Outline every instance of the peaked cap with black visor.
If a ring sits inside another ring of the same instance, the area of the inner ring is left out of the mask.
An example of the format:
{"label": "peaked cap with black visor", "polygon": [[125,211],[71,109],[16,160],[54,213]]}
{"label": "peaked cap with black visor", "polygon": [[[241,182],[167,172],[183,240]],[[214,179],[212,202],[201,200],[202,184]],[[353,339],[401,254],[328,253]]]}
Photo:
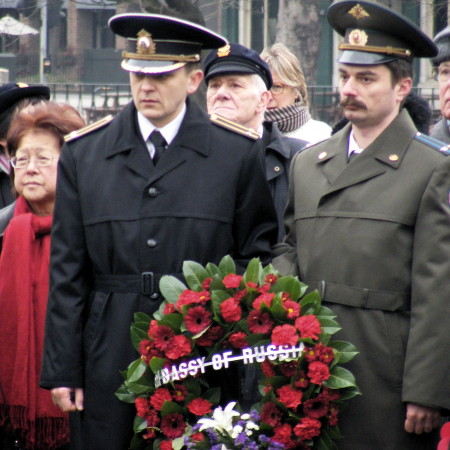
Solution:
{"label": "peaked cap with black visor", "polygon": [[340,1],[331,5],[327,12],[327,19],[332,28],[345,38],[338,48],[342,51],[337,62],[344,64],[363,65],[371,65],[384,64],[399,59],[404,59],[410,61],[415,57],[434,57],[437,53],[437,49],[433,41],[414,24],[406,18],[384,6],[366,1]]}
{"label": "peaked cap with black visor", "polygon": [[128,51],[122,51],[123,60],[121,65],[126,71],[154,75],[175,71],[190,62],[200,62],[202,49],[215,49],[223,46],[228,42],[225,38],[204,27],[188,21],[162,15],[138,13],[126,13],[113,16],[108,23],[111,30],[116,34],[128,39],[134,48]]}

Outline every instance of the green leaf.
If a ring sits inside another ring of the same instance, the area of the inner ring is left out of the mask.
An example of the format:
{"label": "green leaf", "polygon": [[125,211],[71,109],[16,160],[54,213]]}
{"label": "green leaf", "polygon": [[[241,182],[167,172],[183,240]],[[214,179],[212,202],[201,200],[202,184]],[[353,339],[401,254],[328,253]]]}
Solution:
{"label": "green leaf", "polygon": [[310,314],[317,314],[320,308],[321,304],[321,298],[318,292],[319,291],[313,291],[303,297],[300,303],[302,309],[302,313],[305,314],[309,313]]}
{"label": "green leaf", "polygon": [[135,433],[138,433],[145,430],[147,428],[147,424],[146,420],[136,415],[134,419],[133,425],[133,429]]}
{"label": "green leaf", "polygon": [[134,382],[140,379],[147,369],[147,365],[139,358],[131,363],[128,367],[127,372],[127,381],[130,382]]}
{"label": "green leaf", "polygon": [[339,402],[347,401],[348,400],[358,395],[361,395],[361,393],[357,386],[353,387],[352,387],[344,389],[340,391],[341,396],[339,400]]}
{"label": "green leaf", "polygon": [[175,331],[179,331],[182,323],[183,321],[183,316],[179,313],[173,313],[165,315],[161,320],[160,320],[158,325],[164,325],[170,327],[171,329]]}
{"label": "green leaf", "polygon": [[213,290],[215,291],[211,291],[211,300],[212,308],[214,316],[214,320],[219,322],[220,324],[220,317],[219,319],[220,311],[220,304],[225,300],[229,298],[230,298],[230,296],[226,291],[222,290]]}
{"label": "green leaf", "polygon": [[173,440],[172,441],[172,446],[173,450],[181,450],[184,446],[184,440],[185,436],[184,435],[180,437]]}
{"label": "green leaf", "polygon": [[297,277],[287,276],[286,277],[282,277],[278,279],[272,287],[270,291],[273,292],[287,292],[290,296],[293,301],[297,301],[304,293],[306,290],[306,286],[299,281]]}
{"label": "green leaf", "polygon": [[359,353],[354,345],[348,342],[342,341],[332,341],[328,344],[339,352],[339,363],[341,364],[346,363],[351,360]]}
{"label": "green leaf", "polygon": [[236,273],[236,266],[231,256],[227,255],[222,258],[222,259],[219,264],[219,268],[223,275],[224,276],[225,276],[231,273]]}
{"label": "green leaf", "polygon": [[249,263],[243,276],[243,278],[245,283],[250,282],[252,282],[258,284],[260,281],[260,275],[262,272],[262,266],[260,261],[259,258],[253,258]]}
{"label": "green leaf", "polygon": [[166,275],[161,277],[160,284],[160,291],[163,297],[171,303],[175,304],[183,291],[188,288],[179,280],[175,277]]}
{"label": "green leaf", "polygon": [[195,291],[202,291],[202,284],[204,280],[208,277],[208,272],[203,266],[196,262],[192,261],[184,261],[183,266],[183,274],[189,288]]}
{"label": "green leaf", "polygon": [[208,263],[205,268],[208,274],[208,277],[212,277],[217,276],[221,278],[222,278],[222,274],[218,266],[212,263]]}
{"label": "green leaf", "polygon": [[204,398],[211,402],[211,403],[215,405],[219,403],[220,402],[221,394],[221,388],[219,387],[215,387],[208,389],[202,396],[202,398]]}
{"label": "green leaf", "polygon": [[116,390],[115,394],[118,399],[123,402],[133,404],[136,398],[136,395],[132,393],[129,392],[128,389],[125,384],[123,384]]}
{"label": "green leaf", "polygon": [[150,360],[149,365],[149,366],[152,372],[155,374],[163,368],[165,363],[165,359],[161,358],[154,357]]}
{"label": "green leaf", "polygon": [[340,325],[334,320],[333,319],[325,318],[318,318],[319,321],[321,326],[322,333],[328,334],[331,335],[342,329],[341,328]]}
{"label": "green leaf", "polygon": [[331,375],[329,379],[324,382],[324,386],[334,389],[342,389],[348,387],[352,387],[356,386],[355,378],[351,372],[344,368],[339,366],[335,366],[331,371]]}
{"label": "green leaf", "polygon": [[148,340],[149,338],[148,334],[149,326],[149,321],[138,321],[140,322],[135,322],[131,325],[130,334],[132,343],[135,349],[139,352],[139,346],[141,341],[145,339]]}
{"label": "green leaf", "polygon": [[271,305],[270,310],[274,317],[278,322],[285,322],[287,314],[287,313],[286,309],[282,306],[281,293],[278,293],[274,298]]}
{"label": "green leaf", "polygon": [[315,441],[314,449],[321,450],[333,450],[338,449],[336,445],[333,441],[332,437],[329,435],[328,430],[329,427],[325,427],[321,429],[321,433],[319,437]]}
{"label": "green leaf", "polygon": [[161,409],[161,416],[164,417],[167,415],[177,413],[183,413],[183,407],[180,405],[174,402],[170,401],[165,401]]}

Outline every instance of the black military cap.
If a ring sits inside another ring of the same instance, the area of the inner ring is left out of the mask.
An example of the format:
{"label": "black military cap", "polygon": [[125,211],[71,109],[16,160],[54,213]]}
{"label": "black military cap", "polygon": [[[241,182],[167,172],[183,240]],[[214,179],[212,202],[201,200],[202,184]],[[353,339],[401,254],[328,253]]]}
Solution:
{"label": "black military cap", "polygon": [[262,78],[268,89],[272,87],[273,80],[269,66],[260,56],[257,52],[242,45],[235,43],[231,43],[215,51],[211,51],[205,59],[203,66],[206,84],[213,77],[218,75],[233,74],[257,74]]}
{"label": "black military cap", "polygon": [[448,26],[438,33],[434,38],[434,42],[438,49],[438,54],[432,61],[433,66],[437,67],[441,63],[445,61],[450,61],[450,26]]}
{"label": "black military cap", "polygon": [[328,9],[327,18],[331,26],[341,35],[345,37],[345,41],[338,46],[342,52],[338,61],[345,64],[366,65],[383,64],[401,58],[410,60],[414,57],[434,57],[437,53],[437,49],[433,41],[414,24],[406,18],[390,9],[379,4],[365,1],[343,1],[332,4]]}
{"label": "black military cap", "polygon": [[48,86],[38,85],[29,85],[25,83],[19,83],[10,82],[4,84],[0,86],[0,113],[4,111],[8,108],[13,105],[18,101],[28,97],[41,96],[47,99],[50,99],[50,89]]}
{"label": "black military cap", "polygon": [[227,40],[223,37],[202,26],[183,20],[162,15],[134,13],[114,15],[109,21],[109,26],[114,33],[129,39],[134,46],[133,51],[123,51],[122,69],[132,72],[138,72],[146,74],[158,74],[177,70],[189,62],[200,62],[200,53],[202,49],[218,48],[226,44]]}

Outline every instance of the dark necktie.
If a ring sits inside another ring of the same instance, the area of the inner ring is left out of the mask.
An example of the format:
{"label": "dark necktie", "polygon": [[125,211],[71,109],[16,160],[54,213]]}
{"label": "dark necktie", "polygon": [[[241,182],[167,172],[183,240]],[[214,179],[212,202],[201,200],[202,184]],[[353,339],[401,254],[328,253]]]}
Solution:
{"label": "dark necktie", "polygon": [[153,159],[154,164],[156,165],[166,147],[167,143],[165,139],[162,135],[158,130],[154,130],[149,136],[149,140],[153,143],[155,150],[154,154]]}
{"label": "dark necktie", "polygon": [[360,154],[354,151],[352,151],[348,157],[348,163],[350,163],[353,159],[359,155]]}

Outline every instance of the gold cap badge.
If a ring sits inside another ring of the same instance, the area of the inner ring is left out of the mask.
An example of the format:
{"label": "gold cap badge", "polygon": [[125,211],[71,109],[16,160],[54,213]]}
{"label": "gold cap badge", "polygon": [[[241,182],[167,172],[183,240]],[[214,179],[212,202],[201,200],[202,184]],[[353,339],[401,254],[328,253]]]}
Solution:
{"label": "gold cap badge", "polygon": [[350,33],[348,37],[349,44],[360,46],[365,46],[367,43],[368,39],[368,35],[363,30],[355,29],[350,32]]}
{"label": "gold cap badge", "polygon": [[156,51],[156,46],[151,36],[152,35],[145,30],[143,29],[136,35],[138,36],[137,43],[137,53],[140,54],[154,54]]}
{"label": "gold cap badge", "polygon": [[348,13],[357,19],[362,19],[366,17],[369,17],[369,15],[362,7],[359,3],[352,8],[348,11]]}
{"label": "gold cap badge", "polygon": [[231,50],[230,44],[226,44],[226,45],[218,49],[217,54],[218,57],[225,57],[229,55]]}

